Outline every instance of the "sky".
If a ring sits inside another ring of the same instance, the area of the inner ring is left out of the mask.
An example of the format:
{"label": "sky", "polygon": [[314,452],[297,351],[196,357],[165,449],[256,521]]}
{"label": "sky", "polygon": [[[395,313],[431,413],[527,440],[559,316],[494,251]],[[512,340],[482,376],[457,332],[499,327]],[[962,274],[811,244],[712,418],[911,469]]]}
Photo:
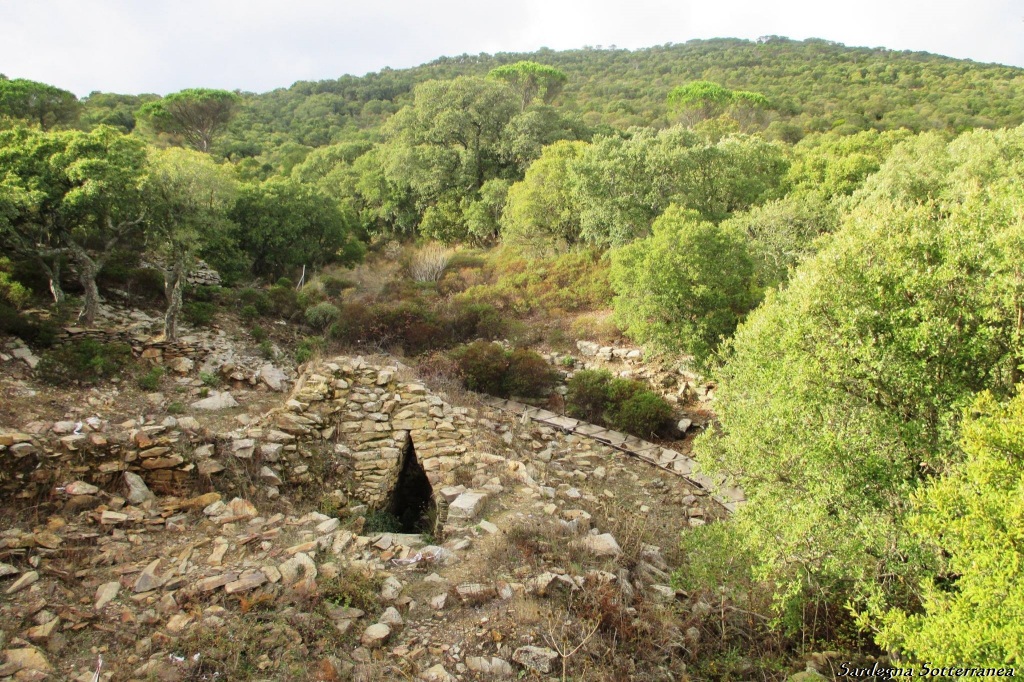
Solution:
{"label": "sky", "polygon": [[634,49],[701,38],[728,37],[752,39],[769,34],[798,39],[816,37],[856,46],[926,51],[949,56],[1024,67],[1024,3],[1018,0],[863,0],[839,2],[824,0],[551,0],[373,0],[356,3],[345,0],[0,0],[0,74],[50,83],[83,96],[93,91],[164,94],[192,86],[262,92],[304,80],[333,79],[345,74],[361,75],[387,67],[405,69],[442,56],[605,46]]}

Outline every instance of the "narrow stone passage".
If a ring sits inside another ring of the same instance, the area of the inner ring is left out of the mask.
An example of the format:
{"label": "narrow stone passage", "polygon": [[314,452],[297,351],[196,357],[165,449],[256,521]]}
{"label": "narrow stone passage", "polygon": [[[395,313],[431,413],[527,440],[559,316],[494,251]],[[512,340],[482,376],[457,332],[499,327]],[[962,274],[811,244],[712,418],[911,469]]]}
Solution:
{"label": "narrow stone passage", "polygon": [[410,438],[402,454],[402,463],[398,478],[391,496],[387,511],[401,523],[401,531],[405,533],[418,533],[430,529],[430,511],[434,508],[433,489],[423,468],[417,459],[414,446]]}

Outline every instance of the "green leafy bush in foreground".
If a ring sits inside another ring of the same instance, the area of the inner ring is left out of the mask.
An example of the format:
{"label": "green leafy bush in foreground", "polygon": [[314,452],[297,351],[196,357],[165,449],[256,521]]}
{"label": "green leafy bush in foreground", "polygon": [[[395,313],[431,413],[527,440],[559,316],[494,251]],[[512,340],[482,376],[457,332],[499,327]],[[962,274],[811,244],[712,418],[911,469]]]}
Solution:
{"label": "green leafy bush in foreground", "polygon": [[36,375],[45,382],[57,385],[75,381],[85,384],[91,384],[114,376],[122,371],[132,358],[131,347],[124,343],[115,343],[105,344],[93,339],[86,338],[73,341],[67,345],[54,348],[43,354],[36,369]]}

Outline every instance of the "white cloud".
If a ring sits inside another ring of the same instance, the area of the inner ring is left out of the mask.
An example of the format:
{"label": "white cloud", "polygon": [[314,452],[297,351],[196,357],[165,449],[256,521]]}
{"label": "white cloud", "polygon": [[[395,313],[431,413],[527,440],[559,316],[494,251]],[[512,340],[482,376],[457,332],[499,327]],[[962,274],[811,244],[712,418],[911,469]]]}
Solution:
{"label": "white cloud", "polygon": [[1017,0],[978,0],[970,3],[945,0],[863,0],[857,3],[824,3],[812,0],[721,0],[714,2],[687,0],[521,0],[497,4],[470,0],[383,0],[377,4],[315,0],[123,0],[0,0],[0,73],[52,83],[83,95],[93,90],[162,93],[199,86],[262,91],[304,80],[334,78],[346,73],[361,74],[388,66],[400,69],[447,55],[504,51],[529,51],[545,46],[557,49],[602,45],[635,48],[697,38],[783,35],[793,38],[820,37],[848,44],[922,50],[958,57],[1024,66],[1024,11]]}

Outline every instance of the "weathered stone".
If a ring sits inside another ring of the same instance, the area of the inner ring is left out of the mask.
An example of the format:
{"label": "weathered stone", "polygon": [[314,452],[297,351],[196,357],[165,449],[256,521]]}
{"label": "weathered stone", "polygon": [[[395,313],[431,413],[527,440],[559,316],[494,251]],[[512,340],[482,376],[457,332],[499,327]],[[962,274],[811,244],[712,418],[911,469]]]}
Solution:
{"label": "weathered stone", "polygon": [[157,572],[162,559],[156,559],[146,566],[140,574],[135,584],[133,589],[135,593],[147,592],[159,588],[164,584],[164,580]]}
{"label": "weathered stone", "polygon": [[467,491],[461,494],[449,505],[448,520],[456,522],[472,521],[477,517],[487,496],[485,493]]}
{"label": "weathered stone", "polygon": [[391,627],[383,623],[378,623],[368,627],[361,636],[360,643],[367,648],[373,649],[382,646],[391,634]]}
{"label": "weathered stone", "polygon": [[392,576],[386,579],[381,590],[381,599],[386,602],[393,602],[400,596],[403,589],[402,583],[396,578]]}
{"label": "weathered stone", "polygon": [[123,475],[124,482],[128,489],[127,500],[133,504],[142,504],[148,501],[155,499],[155,495],[151,492],[142,478],[134,473],[125,471]]}
{"label": "weathered stone", "polygon": [[20,577],[5,590],[5,593],[9,595],[14,594],[28,587],[38,581],[39,577],[39,573],[36,571],[28,571],[20,576]]}
{"label": "weathered stone", "polygon": [[277,567],[281,575],[281,578],[284,584],[290,586],[303,579],[317,578],[318,572],[315,563],[309,555],[301,552],[295,554],[292,558],[284,562]]}
{"label": "weathered stone", "polygon": [[31,646],[14,649],[8,649],[3,652],[6,656],[8,665],[12,665],[17,671],[35,671],[43,673],[49,673],[53,670],[51,665],[47,659],[40,650]]}
{"label": "weathered stone", "polygon": [[455,678],[449,674],[442,664],[436,664],[420,674],[418,679],[424,682],[454,682]]}
{"label": "weathered stone", "polygon": [[380,622],[393,627],[397,627],[403,625],[403,620],[398,610],[394,606],[388,607],[380,617]]}
{"label": "weathered stone", "polygon": [[505,678],[514,676],[514,670],[509,662],[499,657],[477,657],[467,657],[465,662],[469,670],[499,678]]}
{"label": "weathered stone", "polygon": [[545,647],[526,646],[516,649],[512,656],[513,660],[530,670],[541,673],[546,674],[551,672],[552,663],[558,659],[558,654],[554,651]]}
{"label": "weathered stone", "polygon": [[76,481],[65,486],[65,492],[69,495],[75,496],[80,495],[94,495],[99,492],[99,488],[97,486],[81,481]]}
{"label": "weathered stone", "polygon": [[272,390],[279,392],[285,389],[288,381],[287,376],[282,370],[269,363],[264,365],[260,368],[258,376],[260,380]]}
{"label": "weathered stone", "polygon": [[98,611],[102,609],[116,597],[119,592],[121,587],[120,583],[116,581],[112,581],[99,586],[95,594],[95,600],[94,609]]}
{"label": "weathered stone", "polygon": [[232,408],[238,405],[237,401],[233,398],[229,392],[216,392],[205,398],[194,402],[190,405],[195,409],[207,410],[211,411]]}
{"label": "weathered stone", "polygon": [[226,593],[231,594],[248,591],[256,588],[267,582],[267,576],[260,570],[250,570],[242,574],[237,581],[227,583],[224,587]]}
{"label": "weathered stone", "polygon": [[581,544],[586,550],[595,556],[600,557],[613,557],[617,556],[622,552],[616,540],[611,534],[606,533],[599,535],[589,535],[584,537]]}
{"label": "weathered stone", "polygon": [[497,596],[497,592],[493,585],[477,583],[465,583],[458,585],[455,589],[456,593],[465,603],[475,605],[481,604],[493,599]]}

